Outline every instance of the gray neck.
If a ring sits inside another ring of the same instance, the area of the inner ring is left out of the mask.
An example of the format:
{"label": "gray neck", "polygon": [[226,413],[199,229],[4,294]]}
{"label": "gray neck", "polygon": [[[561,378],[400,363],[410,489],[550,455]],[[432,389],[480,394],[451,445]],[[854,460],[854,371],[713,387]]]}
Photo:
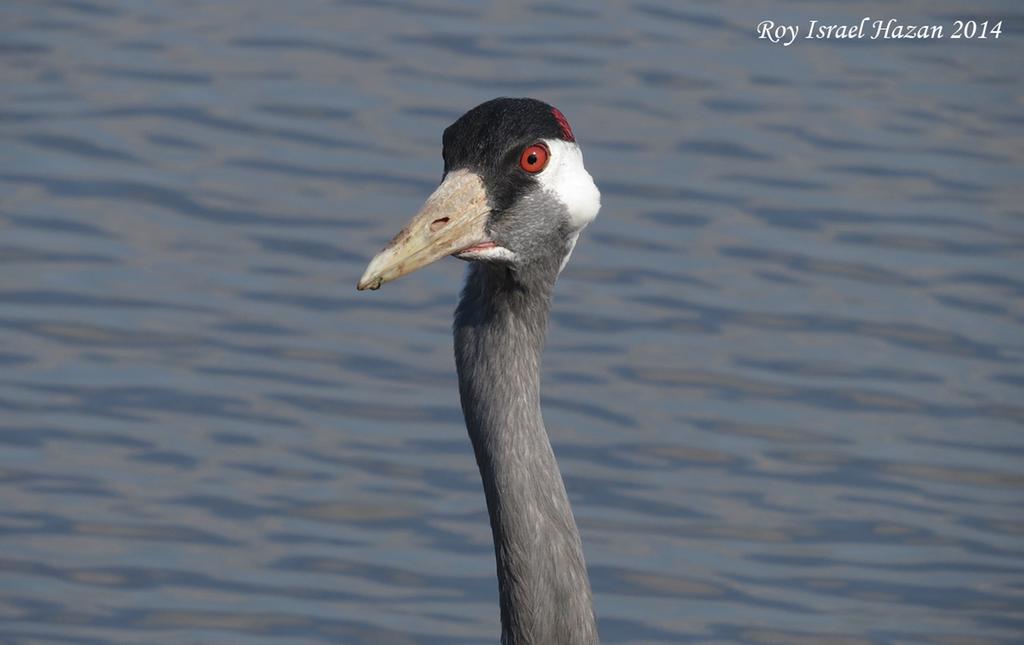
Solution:
{"label": "gray neck", "polygon": [[540,366],[552,288],[560,266],[557,257],[548,266],[536,267],[525,274],[482,263],[471,265],[454,323],[455,349],[463,411],[482,477],[495,546],[501,610],[503,645],[547,644],[590,645],[598,641],[590,589],[579,535],[555,458],[542,419],[540,407]]}

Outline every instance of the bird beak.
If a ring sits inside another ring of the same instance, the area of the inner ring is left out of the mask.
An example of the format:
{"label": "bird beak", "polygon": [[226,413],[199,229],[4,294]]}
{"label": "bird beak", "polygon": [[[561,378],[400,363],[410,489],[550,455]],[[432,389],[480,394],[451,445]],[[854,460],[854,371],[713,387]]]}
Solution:
{"label": "bird beak", "polygon": [[383,284],[419,269],[441,258],[489,241],[484,228],[490,210],[483,182],[477,174],[463,169],[449,174],[412,219],[369,264],[357,285],[358,290],[377,289]]}

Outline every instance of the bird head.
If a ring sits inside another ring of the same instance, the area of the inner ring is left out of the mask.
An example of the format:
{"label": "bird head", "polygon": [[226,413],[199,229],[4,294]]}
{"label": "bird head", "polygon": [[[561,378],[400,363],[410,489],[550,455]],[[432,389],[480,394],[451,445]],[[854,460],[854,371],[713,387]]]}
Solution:
{"label": "bird head", "polygon": [[594,219],[600,207],[600,193],[583,164],[582,155],[566,117],[553,106],[530,98],[497,98],[473,108],[444,131],[443,140],[444,179],[415,216],[369,264],[357,286],[358,290],[379,288],[384,282],[391,281],[449,255],[468,261],[503,264],[522,269],[555,258],[564,266],[581,230]]}

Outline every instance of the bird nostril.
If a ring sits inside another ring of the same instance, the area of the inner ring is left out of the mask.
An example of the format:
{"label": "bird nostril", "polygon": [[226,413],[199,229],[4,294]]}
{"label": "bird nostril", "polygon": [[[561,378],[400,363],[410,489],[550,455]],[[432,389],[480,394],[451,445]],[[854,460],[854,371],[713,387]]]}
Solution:
{"label": "bird nostril", "polygon": [[449,221],[449,217],[441,217],[443,218],[435,219],[430,225],[430,232],[435,233],[446,226]]}

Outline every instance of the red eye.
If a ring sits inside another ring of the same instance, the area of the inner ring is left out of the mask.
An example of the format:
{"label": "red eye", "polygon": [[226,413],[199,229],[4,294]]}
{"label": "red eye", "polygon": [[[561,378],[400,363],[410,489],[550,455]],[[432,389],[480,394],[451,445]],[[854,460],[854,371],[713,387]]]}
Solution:
{"label": "red eye", "polygon": [[520,158],[520,165],[522,169],[532,174],[538,173],[546,167],[549,159],[549,152],[546,146],[542,144],[534,144],[524,149]]}

